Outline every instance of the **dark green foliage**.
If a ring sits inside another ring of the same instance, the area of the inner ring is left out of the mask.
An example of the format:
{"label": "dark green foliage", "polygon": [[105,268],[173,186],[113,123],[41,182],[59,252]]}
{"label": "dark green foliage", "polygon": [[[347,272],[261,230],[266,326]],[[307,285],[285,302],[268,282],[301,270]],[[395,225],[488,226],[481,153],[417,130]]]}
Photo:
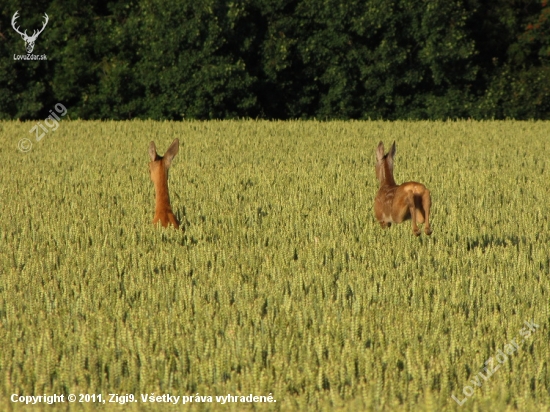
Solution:
{"label": "dark green foliage", "polygon": [[[396,119],[494,118],[550,119],[550,9],[545,1],[509,0],[496,2],[425,0],[348,0],[247,0],[231,2],[217,0],[168,2],[164,0],[132,0],[75,2],[5,0],[0,8],[0,97],[0,118],[43,118],[58,101],[66,104],[71,118],[106,119],[152,118],[157,119],[262,117],[267,118],[373,118]],[[17,9],[20,13],[19,24],[29,32],[40,27],[43,13],[47,12],[51,20],[36,42],[34,54],[47,54],[48,61],[22,61],[13,59],[13,54],[25,54],[24,41],[10,27],[11,18]]]}
{"label": "dark green foliage", "polygon": [[470,24],[479,52],[475,62],[484,69],[477,85],[478,93],[484,93],[471,110],[472,117],[483,118],[550,119],[550,8],[547,0],[538,1],[526,0],[507,0],[496,2],[479,2],[475,17]]}

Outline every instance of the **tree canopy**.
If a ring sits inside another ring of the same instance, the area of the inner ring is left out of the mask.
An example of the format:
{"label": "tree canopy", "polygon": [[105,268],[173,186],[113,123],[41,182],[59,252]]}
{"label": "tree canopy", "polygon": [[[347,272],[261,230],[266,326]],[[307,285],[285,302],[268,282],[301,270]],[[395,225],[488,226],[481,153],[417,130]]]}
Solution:
{"label": "tree canopy", "polygon": [[[494,3],[478,0],[286,0],[198,1],[134,0],[104,1],[31,1],[4,0],[0,12],[0,119],[44,118],[58,101],[68,108],[71,118],[94,119],[202,119],[251,117],[273,119],[304,118],[331,119],[422,119],[487,118],[550,119],[550,8],[547,1],[503,0]],[[17,60],[13,56],[27,54],[22,38],[10,26],[15,11],[20,15],[16,23],[29,33],[41,27],[44,12],[49,15],[49,23],[37,39],[33,53],[47,55],[47,60]]]}

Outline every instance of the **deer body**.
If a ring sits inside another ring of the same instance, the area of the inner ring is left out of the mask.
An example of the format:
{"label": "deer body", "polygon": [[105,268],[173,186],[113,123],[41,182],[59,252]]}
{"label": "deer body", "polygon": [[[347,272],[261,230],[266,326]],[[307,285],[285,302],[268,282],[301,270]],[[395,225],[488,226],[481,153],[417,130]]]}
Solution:
{"label": "deer body", "polygon": [[395,153],[395,141],[388,155],[384,153],[384,147],[382,142],[380,142],[376,152],[377,159],[376,168],[376,175],[380,183],[380,187],[375,199],[374,208],[375,216],[382,228],[390,227],[392,223],[400,223],[408,219],[412,219],[412,226],[413,234],[418,236],[421,232],[416,223],[425,223],[424,231],[429,236],[432,232],[429,221],[429,217],[431,205],[431,197],[430,192],[423,184],[415,182],[409,182],[397,185],[393,177],[393,160]]}
{"label": "deer body", "polygon": [[149,149],[149,153],[151,161],[149,165],[151,179],[155,188],[155,213],[153,222],[156,225],[159,221],[164,228],[171,224],[175,229],[179,229],[179,223],[171,208],[168,189],[168,170],[171,164],[172,160],[179,151],[179,140],[175,139],[167,151],[164,156],[159,156],[156,151],[155,143],[151,141]]}

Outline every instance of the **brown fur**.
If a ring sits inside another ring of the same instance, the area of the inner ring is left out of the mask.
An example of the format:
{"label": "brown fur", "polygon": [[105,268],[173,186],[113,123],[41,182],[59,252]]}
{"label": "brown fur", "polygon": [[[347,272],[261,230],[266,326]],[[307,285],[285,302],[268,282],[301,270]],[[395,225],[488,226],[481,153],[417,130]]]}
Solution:
{"label": "brown fur", "polygon": [[179,229],[179,223],[171,208],[168,190],[168,171],[173,159],[179,151],[179,140],[175,139],[162,158],[157,153],[155,144],[152,140],[149,147],[149,155],[151,160],[149,164],[150,175],[155,187],[155,213],[153,222],[156,225],[159,221],[163,227],[167,227],[170,223],[175,229]]}
{"label": "brown fur", "polygon": [[375,199],[374,208],[375,216],[382,228],[390,227],[392,223],[400,223],[408,219],[412,219],[412,230],[414,235],[419,236],[421,232],[416,223],[425,223],[424,232],[429,236],[432,232],[429,221],[430,210],[431,206],[431,197],[430,192],[423,184],[415,182],[407,182],[400,185],[396,184],[393,177],[393,161],[396,151],[394,142],[389,153],[384,154],[384,144],[380,142],[376,151],[377,160],[375,169],[377,177],[380,183],[380,187]]}

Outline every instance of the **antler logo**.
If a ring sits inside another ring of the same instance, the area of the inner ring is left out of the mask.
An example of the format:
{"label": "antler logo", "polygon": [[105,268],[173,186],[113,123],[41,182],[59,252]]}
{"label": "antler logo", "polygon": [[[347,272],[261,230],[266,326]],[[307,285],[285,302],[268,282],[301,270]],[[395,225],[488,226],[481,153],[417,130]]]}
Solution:
{"label": "antler logo", "polygon": [[22,37],[26,44],[26,49],[28,54],[32,53],[34,48],[35,42],[40,33],[44,30],[49,20],[48,15],[44,13],[45,20],[41,29],[39,30],[34,30],[33,35],[29,37],[26,32],[21,32],[17,26],[16,28],[16,21],[19,16],[17,10],[12,18],[12,26],[15,31]]}

